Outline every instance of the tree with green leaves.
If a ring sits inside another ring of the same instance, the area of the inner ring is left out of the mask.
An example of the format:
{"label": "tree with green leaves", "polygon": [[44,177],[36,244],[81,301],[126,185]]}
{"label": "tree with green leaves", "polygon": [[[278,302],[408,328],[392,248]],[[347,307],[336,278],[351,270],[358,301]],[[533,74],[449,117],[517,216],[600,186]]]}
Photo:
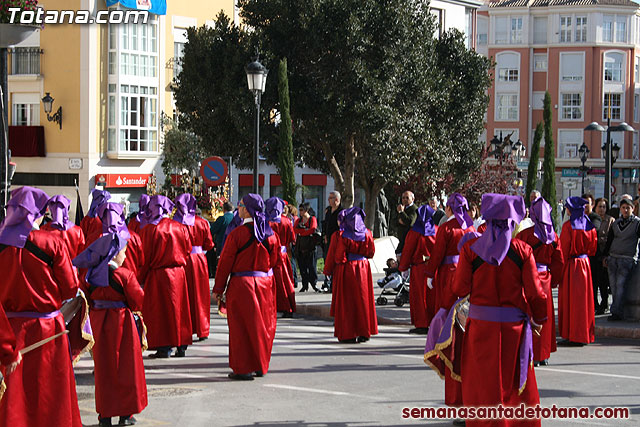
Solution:
{"label": "tree with green leaves", "polygon": [[537,183],[538,166],[540,150],[540,146],[543,134],[543,125],[541,121],[537,125],[532,146],[530,150],[530,154],[527,177],[526,192],[525,203],[530,206],[529,196],[532,191],[536,189]]}
{"label": "tree with green leaves", "polygon": [[292,204],[296,205],[296,186],[294,174],[294,163],[292,133],[292,124],[290,112],[290,102],[287,69],[287,59],[283,58],[279,63],[278,74],[279,110],[280,114],[278,158],[277,165],[283,188],[283,199]]}
{"label": "tree with green leaves", "polygon": [[[194,176],[198,175],[199,166],[199,162],[207,156],[201,139],[192,132],[181,130],[171,118],[164,118],[163,123],[164,135],[162,149],[162,169],[164,174],[168,177],[172,174],[177,173],[182,173],[183,170],[187,170]],[[165,190],[170,186],[171,180],[165,181]]]}
{"label": "tree with green leaves", "polygon": [[[541,195],[552,206],[552,217],[556,219],[557,207],[555,177],[555,151],[552,130],[552,120],[551,97],[548,91],[545,93],[543,114],[544,124],[544,132],[545,144],[543,166],[543,181]],[[555,223],[556,229],[562,225]]]}

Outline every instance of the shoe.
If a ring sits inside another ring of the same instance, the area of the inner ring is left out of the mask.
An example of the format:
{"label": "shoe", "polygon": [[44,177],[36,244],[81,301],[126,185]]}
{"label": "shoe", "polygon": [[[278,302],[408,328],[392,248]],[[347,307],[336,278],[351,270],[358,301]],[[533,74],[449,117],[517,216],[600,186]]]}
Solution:
{"label": "shoe", "polygon": [[356,340],[357,340],[358,343],[361,343],[369,341],[370,339],[369,337],[359,336],[358,336]]}
{"label": "shoe", "polygon": [[549,359],[544,359],[546,360],[543,360],[539,362],[540,366],[548,366],[549,364]]}
{"label": "shoe", "polygon": [[187,356],[186,355],[186,350],[179,347],[178,347],[175,354],[171,356],[174,357],[179,358]]}
{"label": "shoe", "polygon": [[358,342],[356,337],[351,339],[339,340],[339,343],[347,344],[356,343]]}
{"label": "shoe", "polygon": [[538,361],[534,361],[533,364],[534,367],[536,367],[540,366],[540,362]]}
{"label": "shoe", "polygon": [[250,374],[237,374],[232,372],[228,374],[228,378],[233,379],[231,380],[249,381],[253,381],[254,379],[252,375]]}
{"label": "shoe", "polygon": [[128,416],[120,416],[118,425],[121,426],[134,425],[138,422],[137,421],[132,415]]}
{"label": "shoe", "polygon": [[559,346],[568,347],[581,347],[587,345],[583,343],[580,343],[568,340],[569,339],[563,339],[557,342],[558,347]]}
{"label": "shoe", "polygon": [[595,315],[601,315],[605,314],[605,309],[601,307],[599,308],[595,311]]}
{"label": "shoe", "polygon": [[282,314],[282,318],[293,318],[293,313],[291,312],[285,312]]}
{"label": "shoe", "polygon": [[155,359],[158,358],[169,358],[172,352],[171,350],[167,351],[163,351],[158,350],[156,353],[149,355],[149,358]]}
{"label": "shoe", "polygon": [[100,418],[99,416],[98,421],[99,419],[99,424],[97,424],[101,427],[106,426],[112,426],[112,422],[110,417],[108,418]]}
{"label": "shoe", "polygon": [[303,288],[302,286],[299,292],[300,292],[300,293],[308,291],[308,286],[305,287],[304,285]]}
{"label": "shoe", "polygon": [[624,320],[623,318],[615,314],[611,314],[607,319],[609,321],[620,321]]}
{"label": "shoe", "polygon": [[259,377],[260,378],[264,376],[263,372],[261,371],[255,371],[255,377]]}
{"label": "shoe", "polygon": [[428,332],[428,328],[421,327],[419,328],[414,328],[409,330],[409,333],[415,334],[426,335]]}
{"label": "shoe", "polygon": [[199,337],[198,340],[200,342],[204,341],[208,339],[208,335],[207,337]]}

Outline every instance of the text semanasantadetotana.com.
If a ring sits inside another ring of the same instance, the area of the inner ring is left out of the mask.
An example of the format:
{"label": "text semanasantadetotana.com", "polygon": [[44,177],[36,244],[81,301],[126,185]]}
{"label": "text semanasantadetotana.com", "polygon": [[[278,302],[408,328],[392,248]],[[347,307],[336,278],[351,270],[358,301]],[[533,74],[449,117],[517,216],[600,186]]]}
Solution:
{"label": "text semanasantadetotana.com", "polygon": [[588,407],[559,407],[554,404],[550,408],[538,405],[534,406],[521,405],[514,407],[500,405],[489,407],[408,407],[402,408],[402,418],[427,419],[455,419],[459,418],[466,419],[629,419],[629,409],[625,407],[596,407],[592,409]]}

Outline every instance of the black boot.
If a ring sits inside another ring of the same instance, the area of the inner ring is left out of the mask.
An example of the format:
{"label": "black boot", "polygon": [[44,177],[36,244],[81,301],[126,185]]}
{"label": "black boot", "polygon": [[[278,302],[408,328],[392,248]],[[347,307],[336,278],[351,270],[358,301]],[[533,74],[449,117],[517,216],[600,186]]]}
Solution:
{"label": "black boot", "polygon": [[121,426],[134,425],[138,422],[137,421],[133,416],[134,415],[130,415],[128,416],[120,416],[118,425]]}
{"label": "black boot", "polygon": [[110,417],[106,418],[101,418],[100,416],[98,417],[99,421],[99,425],[100,427],[107,426],[112,426],[111,418]]}

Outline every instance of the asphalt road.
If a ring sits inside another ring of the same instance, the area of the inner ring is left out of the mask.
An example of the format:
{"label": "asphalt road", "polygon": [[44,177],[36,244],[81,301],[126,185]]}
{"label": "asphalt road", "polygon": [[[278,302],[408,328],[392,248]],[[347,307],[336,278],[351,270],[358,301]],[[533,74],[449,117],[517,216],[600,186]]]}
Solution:
{"label": "asphalt road", "polygon": [[[214,315],[210,339],[189,347],[186,358],[155,360],[145,358],[149,400],[149,405],[137,418],[140,426],[280,426],[284,425],[327,426],[414,425],[418,424],[451,425],[451,420],[427,421],[402,418],[402,408],[407,407],[443,406],[443,382],[423,362],[424,337],[407,334],[407,327],[380,326],[380,334],[366,344],[339,344],[333,336],[333,327],[330,321],[302,318],[280,319],[269,374],[252,382],[236,382],[228,379],[228,339],[226,321]],[[640,425],[640,342],[611,339],[601,339],[592,345],[582,348],[561,348],[552,356],[550,366],[535,369],[543,406],[623,406],[630,408],[631,420],[544,420],[543,426],[592,425]],[[76,367],[79,403],[84,425],[97,425],[93,393],[92,360],[86,355]]]}

